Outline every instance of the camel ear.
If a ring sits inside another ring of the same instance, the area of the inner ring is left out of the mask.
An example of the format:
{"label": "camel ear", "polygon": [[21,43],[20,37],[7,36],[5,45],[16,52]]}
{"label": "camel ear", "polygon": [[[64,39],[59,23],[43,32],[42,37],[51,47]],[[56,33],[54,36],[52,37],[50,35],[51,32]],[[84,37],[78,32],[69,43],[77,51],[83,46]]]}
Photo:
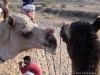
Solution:
{"label": "camel ear", "polygon": [[98,16],[96,20],[97,21],[94,21],[93,25],[92,23],[94,30],[95,31],[97,32],[100,28],[100,16]]}
{"label": "camel ear", "polygon": [[70,26],[69,22],[67,22],[62,25],[64,25],[64,29],[66,29]]}
{"label": "camel ear", "polygon": [[13,17],[11,16],[9,16],[8,19],[8,24],[12,29],[15,25],[15,21]]}
{"label": "camel ear", "polygon": [[62,25],[63,28],[64,26],[64,29],[68,28],[70,24],[68,23],[70,22],[63,22]]}

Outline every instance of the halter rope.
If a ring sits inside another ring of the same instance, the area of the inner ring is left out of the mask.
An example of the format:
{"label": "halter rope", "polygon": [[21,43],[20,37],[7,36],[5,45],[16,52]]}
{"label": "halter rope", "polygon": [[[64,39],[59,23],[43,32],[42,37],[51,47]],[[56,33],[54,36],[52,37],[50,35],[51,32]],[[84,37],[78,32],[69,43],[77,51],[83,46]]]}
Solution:
{"label": "halter rope", "polygon": [[59,74],[62,75],[62,67],[61,56],[61,36],[60,38],[60,65],[59,70]]}
{"label": "halter rope", "polygon": [[48,69],[49,73],[49,75],[50,75],[50,72],[48,62],[46,54],[46,50],[45,53],[47,64]]}

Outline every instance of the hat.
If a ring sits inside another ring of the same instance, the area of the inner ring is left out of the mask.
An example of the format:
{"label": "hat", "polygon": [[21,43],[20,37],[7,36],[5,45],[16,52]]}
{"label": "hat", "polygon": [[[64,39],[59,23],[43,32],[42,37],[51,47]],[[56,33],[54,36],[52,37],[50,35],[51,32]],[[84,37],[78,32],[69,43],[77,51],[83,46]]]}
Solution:
{"label": "hat", "polygon": [[0,8],[0,12],[4,11],[2,10],[4,9]]}

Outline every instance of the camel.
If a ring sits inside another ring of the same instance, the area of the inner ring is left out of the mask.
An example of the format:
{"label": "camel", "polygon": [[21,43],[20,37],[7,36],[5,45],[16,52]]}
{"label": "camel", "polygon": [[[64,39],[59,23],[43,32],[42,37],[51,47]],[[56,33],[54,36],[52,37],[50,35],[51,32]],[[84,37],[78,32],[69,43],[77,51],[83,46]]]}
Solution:
{"label": "camel", "polygon": [[60,35],[62,39],[66,44],[67,46],[67,50],[70,58],[72,62],[72,75],[100,75],[99,69],[100,57],[100,41],[98,39],[97,33],[100,28],[100,17],[97,17],[97,18],[94,22],[93,24],[89,23],[90,22],[80,21],[73,22],[70,24],[71,23],[64,24],[61,28]]}
{"label": "camel", "polygon": [[23,51],[25,51],[29,49],[35,48],[39,49],[43,49],[48,52],[52,54],[55,54],[56,50],[56,48],[57,44],[56,39],[53,34],[54,33],[50,33],[50,35],[47,31],[46,33],[46,29],[39,28],[38,25],[33,23],[28,16],[21,14],[14,14],[16,15],[12,15],[7,18],[9,19],[6,19],[0,23],[0,61],[4,62],[5,61],[9,59],[12,59],[14,57],[19,53]]}

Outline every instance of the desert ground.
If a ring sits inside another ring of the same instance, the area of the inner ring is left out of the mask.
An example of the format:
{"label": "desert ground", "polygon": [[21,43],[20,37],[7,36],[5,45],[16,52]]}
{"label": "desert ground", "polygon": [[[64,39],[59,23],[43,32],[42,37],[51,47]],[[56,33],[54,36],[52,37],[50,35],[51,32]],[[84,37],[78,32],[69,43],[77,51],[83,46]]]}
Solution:
{"label": "desert ground", "polygon": [[[96,19],[80,18],[74,17],[62,18],[57,15],[55,15],[44,13],[41,11],[36,11],[36,15],[37,25],[38,23],[39,27],[44,28],[51,27],[55,29],[55,33],[54,34],[57,39],[57,44],[58,44],[57,48],[57,52],[56,55],[51,55],[51,54],[46,52],[42,49],[34,49],[36,48],[29,50],[25,51],[19,54],[15,57],[6,61],[5,63],[0,64],[0,75],[22,75],[20,71],[19,70],[18,62],[23,60],[23,57],[27,55],[31,56],[32,60],[33,61],[37,63],[40,67],[42,71],[42,74],[45,75],[71,75],[71,61],[67,52],[67,48],[65,43],[61,41],[60,34],[59,36],[60,29],[62,25],[63,22],[70,22],[70,23],[74,21],[82,19],[81,20],[87,21],[91,23],[94,23],[92,22]],[[100,5],[87,5],[83,7],[78,7],[78,5],[76,4],[70,4],[65,8],[63,9],[74,10],[78,10],[89,11],[93,12],[95,11],[100,13],[100,7],[99,7]],[[10,11],[10,15],[13,14],[17,13],[18,12]],[[98,34],[99,35],[100,35],[99,31]],[[56,6],[59,7],[59,5]]]}

